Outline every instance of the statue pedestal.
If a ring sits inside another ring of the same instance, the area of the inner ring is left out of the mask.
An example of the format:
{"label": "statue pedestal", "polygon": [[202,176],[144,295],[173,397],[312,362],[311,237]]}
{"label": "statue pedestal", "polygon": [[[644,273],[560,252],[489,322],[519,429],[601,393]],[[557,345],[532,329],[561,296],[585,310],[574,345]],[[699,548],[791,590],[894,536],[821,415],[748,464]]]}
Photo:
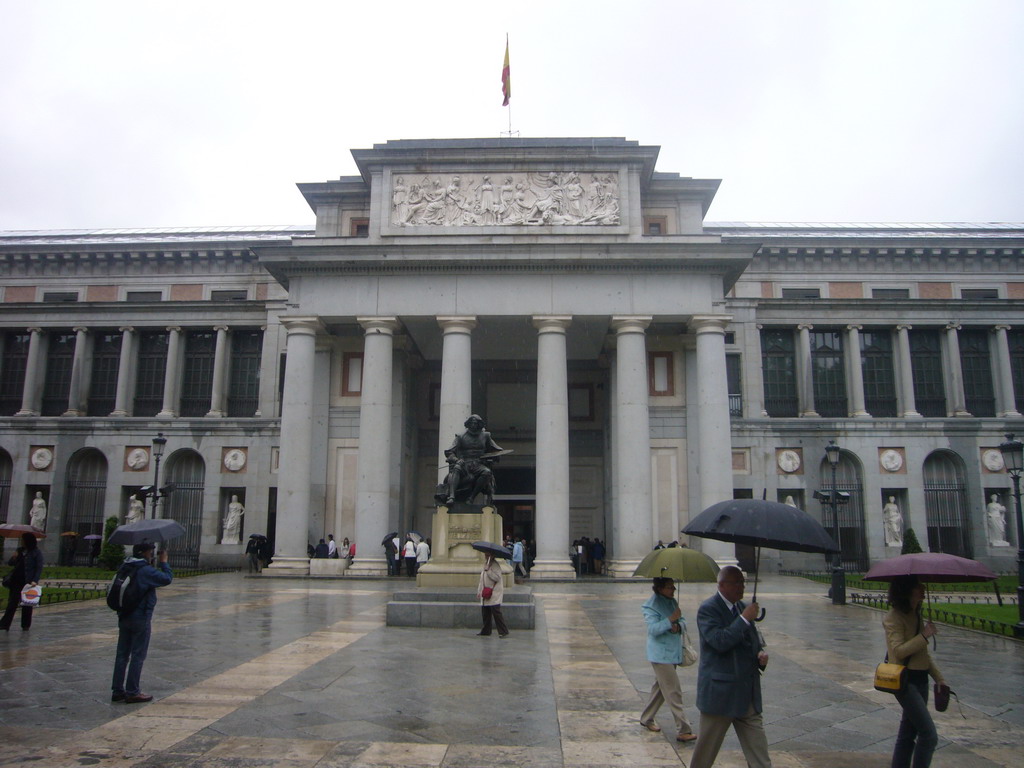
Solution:
{"label": "statue pedestal", "polygon": [[[482,540],[500,544],[502,537],[502,521],[493,506],[473,505],[458,502],[449,506],[438,506],[432,520],[432,555],[430,561],[417,570],[417,587],[463,587],[476,589],[484,562],[484,555],[471,547],[473,542]],[[512,566],[508,560],[499,560],[504,577],[503,585],[510,588],[513,584]]]}

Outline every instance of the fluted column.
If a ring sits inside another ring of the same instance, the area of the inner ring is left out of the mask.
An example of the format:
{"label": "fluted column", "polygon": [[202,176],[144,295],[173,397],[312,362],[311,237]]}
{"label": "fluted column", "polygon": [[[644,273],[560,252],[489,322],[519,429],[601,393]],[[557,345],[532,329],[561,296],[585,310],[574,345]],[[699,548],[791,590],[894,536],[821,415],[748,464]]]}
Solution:
{"label": "fluted column", "polygon": [[159,418],[174,418],[178,412],[178,383],[180,379],[181,344],[182,328],[178,326],[172,326],[167,328],[169,335],[168,349],[165,372],[162,410],[155,416]]}
{"label": "fluted column", "polygon": [[307,548],[310,523],[310,496],[312,480],[312,439],[316,335],[324,329],[319,317],[281,317],[281,322],[287,333],[285,383],[282,398],[277,520],[275,535],[276,554],[271,569],[308,572]]}
{"label": "fluted column", "polygon": [[441,389],[440,396],[438,461],[438,483],[442,482],[448,473],[444,452],[456,435],[464,431],[463,424],[472,412],[472,397],[471,386],[472,378],[471,333],[477,326],[476,318],[471,316],[441,316],[437,321],[443,332]]}
{"label": "fluted column", "polygon": [[43,360],[43,352],[42,348],[45,338],[45,331],[39,327],[27,328],[31,335],[27,359],[22,398],[22,408],[14,415],[19,416],[40,416],[40,402],[42,389],[41,382],[41,367]]}
{"label": "fluted column", "polygon": [[653,319],[649,316],[622,316],[612,318],[611,327],[616,333],[616,380],[615,403],[616,423],[614,457],[616,463],[617,503],[613,510],[612,529],[614,538],[612,559],[609,564],[609,574],[616,576],[629,576],[653,545],[653,526],[648,385],[645,331]]}
{"label": "fluted column", "polygon": [[571,322],[571,316],[534,316],[533,323],[538,332],[538,363],[536,430],[536,529],[537,555],[530,577],[538,579],[574,577],[575,573],[568,556],[570,497],[568,393],[566,331]]}
{"label": "fluted column", "polygon": [[224,325],[213,326],[216,333],[214,364],[212,381],[211,404],[207,417],[224,417],[226,413],[224,404],[225,396],[225,383],[229,361],[227,353],[228,326]]}
{"label": "fluted column", "polygon": [[913,326],[904,324],[896,326],[897,334],[899,377],[901,388],[902,411],[900,415],[905,418],[921,418],[921,414],[917,411],[913,380],[912,361],[909,340],[909,331]]}
{"label": "fluted column", "polygon": [[63,416],[81,416],[85,414],[85,394],[83,389],[84,371],[86,362],[88,338],[88,329],[84,327],[74,327],[73,329],[76,334],[76,339],[69,390],[69,398],[68,407]]}
{"label": "fluted column", "polygon": [[355,519],[355,533],[358,556],[350,568],[355,573],[384,575],[388,572],[384,551],[379,544],[388,531],[390,516],[390,476],[393,463],[391,452],[391,418],[393,403],[393,364],[394,334],[400,325],[396,317],[363,317],[357,319],[365,330],[362,386],[360,405],[357,487]]}
{"label": "fluted column", "polygon": [[743,404],[742,415],[746,418],[767,418],[768,414],[765,408],[764,395],[763,364],[763,353],[761,339],[761,331],[764,325],[758,324],[754,327],[754,332],[747,332],[743,334],[744,342],[744,354],[741,360],[741,378],[744,383],[742,392]]}
{"label": "fluted column", "polygon": [[[696,334],[697,403],[699,412],[697,438],[700,449],[700,464],[698,476],[700,508],[692,511],[694,516],[711,505],[733,498],[731,437],[726,370],[724,332],[732,317],[725,315],[693,316],[688,327]],[[701,543],[701,549],[722,565],[736,562],[734,545],[705,538]]]}
{"label": "fluted column", "polygon": [[799,417],[819,417],[815,405],[809,331],[814,327],[809,324],[799,324],[798,329],[798,344],[796,352],[796,362]]}
{"label": "fluted column", "polygon": [[118,374],[115,397],[115,407],[109,416],[120,417],[129,416],[130,391],[129,386],[134,365],[134,340],[135,332],[132,326],[122,326],[118,329],[122,334],[121,347],[118,366]]}
{"label": "fluted column", "polygon": [[971,415],[966,409],[966,404],[958,336],[958,332],[962,326],[958,324],[952,323],[945,326],[946,352],[946,366],[950,388],[949,415],[955,417],[967,417]]}
{"label": "fluted column", "polygon": [[996,379],[999,402],[997,408],[997,412],[1000,417],[1020,417],[1021,413],[1017,409],[1013,382],[1011,362],[1007,332],[1011,327],[1007,325],[995,325],[994,330],[996,355],[995,356],[997,375]]}
{"label": "fluted column", "polygon": [[846,329],[847,333],[846,337],[848,384],[851,399],[849,412],[852,418],[868,418],[872,416],[866,411],[862,368],[860,334],[861,325],[847,325]]}

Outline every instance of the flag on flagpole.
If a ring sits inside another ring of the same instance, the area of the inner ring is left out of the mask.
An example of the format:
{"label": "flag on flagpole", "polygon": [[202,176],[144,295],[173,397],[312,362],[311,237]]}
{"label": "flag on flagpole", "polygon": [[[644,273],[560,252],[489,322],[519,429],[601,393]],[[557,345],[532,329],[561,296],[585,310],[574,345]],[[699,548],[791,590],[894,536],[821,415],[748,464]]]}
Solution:
{"label": "flag on flagpole", "polygon": [[502,91],[504,99],[501,106],[508,106],[511,94],[510,74],[509,51],[508,38],[507,40],[501,79],[502,81]]}

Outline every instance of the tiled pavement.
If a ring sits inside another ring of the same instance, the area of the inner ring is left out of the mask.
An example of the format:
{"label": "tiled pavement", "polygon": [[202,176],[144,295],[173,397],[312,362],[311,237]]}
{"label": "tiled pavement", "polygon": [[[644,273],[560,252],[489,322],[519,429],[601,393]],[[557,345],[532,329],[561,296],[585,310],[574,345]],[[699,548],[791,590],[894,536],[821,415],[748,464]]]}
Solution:
{"label": "tiled pavement", "polygon": [[[472,631],[384,627],[384,605],[399,580],[285,580],[224,574],[179,580],[161,591],[142,687],[157,698],[146,706],[109,703],[109,678],[116,637],[115,616],[100,602],[40,608],[31,631],[0,633],[0,766],[226,766],[461,768],[481,766],[685,766],[691,747],[676,745],[667,707],[660,714],[663,733],[650,733],[637,725],[642,698],[654,678],[644,658],[644,636],[639,606],[649,593],[647,583],[532,583],[538,604],[536,631],[516,631],[507,639],[477,637]],[[886,767],[900,715],[895,700],[871,689],[871,671],[884,652],[879,612],[855,606],[834,607],[823,597],[823,586],[777,575],[761,581],[759,599],[769,612],[762,626],[772,658],[764,683],[765,713],[773,760],[778,768]],[[1024,644],[943,626],[935,655],[964,706],[936,716],[941,739],[933,767],[1024,766]],[[681,585],[680,602],[689,618],[713,585]],[[695,668],[681,671],[685,700],[695,725]],[[717,766],[744,766],[734,736],[728,737]]]}

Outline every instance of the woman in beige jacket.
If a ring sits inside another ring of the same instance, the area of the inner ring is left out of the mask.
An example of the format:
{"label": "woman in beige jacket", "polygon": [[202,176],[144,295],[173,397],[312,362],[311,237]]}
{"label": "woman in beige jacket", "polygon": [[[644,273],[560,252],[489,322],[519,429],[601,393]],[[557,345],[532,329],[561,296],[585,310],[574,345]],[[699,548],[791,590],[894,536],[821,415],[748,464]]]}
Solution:
{"label": "woman in beige jacket", "polygon": [[891,608],[883,620],[889,662],[907,666],[907,679],[905,688],[895,696],[904,710],[894,749],[891,764],[892,768],[929,768],[938,739],[936,729],[928,708],[928,679],[930,675],[938,684],[945,685],[944,677],[929,657],[928,639],[937,633],[933,622],[922,622],[921,606],[924,596],[924,587],[915,576],[895,578],[890,584],[889,597]]}
{"label": "woman in beige jacket", "polygon": [[[501,611],[501,605],[503,594],[502,572],[500,566],[492,554],[485,557],[485,563],[478,582],[477,597],[481,600],[483,628],[477,635],[486,636],[491,635],[492,616],[500,638],[506,637],[509,633]],[[485,597],[484,592],[485,588],[490,588],[490,595]]]}

